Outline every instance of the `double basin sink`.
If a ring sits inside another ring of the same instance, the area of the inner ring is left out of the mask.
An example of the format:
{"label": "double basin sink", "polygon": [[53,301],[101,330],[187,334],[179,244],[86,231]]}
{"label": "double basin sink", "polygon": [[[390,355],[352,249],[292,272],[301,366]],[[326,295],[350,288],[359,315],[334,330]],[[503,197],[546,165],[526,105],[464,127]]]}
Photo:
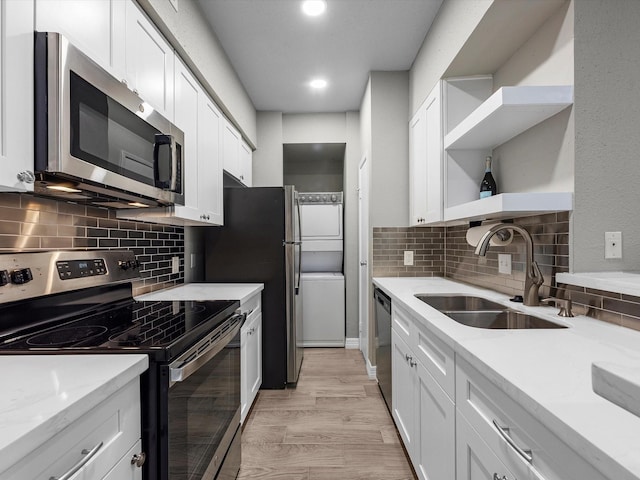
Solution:
{"label": "double basin sink", "polygon": [[416,294],[415,297],[461,324],[472,327],[488,329],[538,329],[565,328],[565,326],[531,315],[510,309],[498,303],[480,297],[460,295],[438,295]]}

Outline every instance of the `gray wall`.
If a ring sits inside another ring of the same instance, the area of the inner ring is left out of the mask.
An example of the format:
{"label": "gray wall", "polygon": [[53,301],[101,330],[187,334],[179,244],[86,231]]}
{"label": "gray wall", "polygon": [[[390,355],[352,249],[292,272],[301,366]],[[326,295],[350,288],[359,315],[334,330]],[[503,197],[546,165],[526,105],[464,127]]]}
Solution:
{"label": "gray wall", "polygon": [[445,0],[431,26],[410,70],[410,117],[414,114],[441,77],[489,8],[494,0]]}
{"label": "gray wall", "polygon": [[283,124],[281,112],[258,112],[257,117],[257,135],[259,148],[253,152],[253,186],[283,186]]}
{"label": "gray wall", "polygon": [[180,0],[178,13],[167,0],[136,0],[169,41],[226,115],[239,129],[250,145],[256,146],[256,111],[250,99],[212,29],[206,21],[204,14],[195,0]]}
{"label": "gray wall", "polygon": [[[640,56],[637,51],[640,40],[640,3],[636,0],[593,0],[575,2],[575,120],[576,130],[575,201],[571,247],[572,271],[577,272],[613,270],[640,270],[640,223],[637,218],[640,204],[640,164],[638,158],[640,150],[640,136],[638,130],[638,121],[640,117],[640,92],[637,85],[640,74]],[[622,231],[623,260],[604,260],[604,235],[605,231]]]}
{"label": "gray wall", "polygon": [[370,215],[371,227],[409,226],[409,173],[408,132],[409,110],[409,72],[371,72],[371,148],[370,152],[371,166]]}

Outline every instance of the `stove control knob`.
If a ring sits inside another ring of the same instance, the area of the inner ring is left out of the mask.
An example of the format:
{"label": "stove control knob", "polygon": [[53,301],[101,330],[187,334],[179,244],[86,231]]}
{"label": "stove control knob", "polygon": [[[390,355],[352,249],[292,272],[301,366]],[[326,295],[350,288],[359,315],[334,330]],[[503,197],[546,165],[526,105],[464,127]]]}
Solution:
{"label": "stove control knob", "polygon": [[6,270],[1,270],[0,273],[0,286],[4,286],[10,283],[11,279],[8,271]]}
{"label": "stove control knob", "polygon": [[15,270],[11,272],[11,282],[15,284],[23,284],[27,283],[32,280],[33,280],[33,276],[30,268],[21,269]]}
{"label": "stove control knob", "polygon": [[122,261],[122,260],[118,262],[118,265],[120,269],[125,271],[133,267],[133,265],[131,261]]}

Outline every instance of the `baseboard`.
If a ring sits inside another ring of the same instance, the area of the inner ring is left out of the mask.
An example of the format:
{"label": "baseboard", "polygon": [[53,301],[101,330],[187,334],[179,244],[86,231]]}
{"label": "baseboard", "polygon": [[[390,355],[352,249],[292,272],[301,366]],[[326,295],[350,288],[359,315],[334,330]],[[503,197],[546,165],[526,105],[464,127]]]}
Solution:
{"label": "baseboard", "polygon": [[377,380],[376,371],[376,366],[371,365],[370,361],[367,357],[366,362],[367,373],[368,375],[370,380]]}
{"label": "baseboard", "polygon": [[360,342],[358,337],[354,337],[356,338],[346,338],[344,346],[345,349],[359,349],[360,347]]}
{"label": "baseboard", "polygon": [[337,341],[303,341],[303,348],[346,348],[344,339]]}

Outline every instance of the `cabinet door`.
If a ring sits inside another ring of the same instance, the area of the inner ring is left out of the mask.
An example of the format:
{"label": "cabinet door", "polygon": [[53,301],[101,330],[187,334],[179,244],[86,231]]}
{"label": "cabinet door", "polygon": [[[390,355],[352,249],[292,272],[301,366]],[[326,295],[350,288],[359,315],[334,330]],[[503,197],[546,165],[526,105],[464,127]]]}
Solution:
{"label": "cabinet door", "polygon": [[223,133],[223,162],[224,170],[242,182],[242,175],[240,165],[240,150],[241,138],[240,134],[230,122],[225,119]]}
{"label": "cabinet door", "polygon": [[115,77],[121,80],[126,78],[125,63],[125,2],[121,0],[36,0],[35,30],[43,32],[50,31],[62,33],[72,43]]}
{"label": "cabinet door", "polygon": [[411,225],[418,225],[422,224],[426,221],[427,209],[427,153],[426,110],[422,107],[410,122],[409,128],[410,152],[410,219]]}
{"label": "cabinet door", "polygon": [[177,59],[175,71],[175,125],[184,132],[184,148],[183,153],[185,165],[184,179],[185,195],[185,206],[198,210],[198,162],[199,158],[198,151],[198,108],[200,88],[196,81],[183,63]]}
{"label": "cabinet door", "polygon": [[252,187],[252,151],[249,145],[242,141],[240,147],[240,156],[241,176],[240,180],[248,187]]}
{"label": "cabinet door", "polygon": [[426,210],[425,217],[427,223],[443,221],[443,144],[442,121],[441,82],[438,82],[427,98],[425,105],[425,124],[426,140],[425,144],[426,162]]}
{"label": "cabinet door", "polygon": [[127,80],[130,88],[135,92],[146,102],[169,120],[173,120],[174,78],[174,53],[172,49],[135,3],[131,0],[126,2],[126,64]]}
{"label": "cabinet door", "polygon": [[[21,0],[2,0],[0,7],[0,191],[33,191],[33,160],[34,156],[33,141],[33,26],[33,2]],[[29,172],[31,179],[21,175],[22,172]]]}
{"label": "cabinet door", "polygon": [[243,422],[251,407],[262,382],[262,353],[261,349],[262,341],[262,316],[259,314],[254,317],[252,321],[243,326],[241,336],[241,422]]}
{"label": "cabinet door", "polygon": [[197,180],[198,196],[198,206],[205,213],[207,223],[223,225],[223,173],[221,143],[220,138],[223,125],[223,117],[214,103],[203,91],[198,106],[198,156],[199,168]]}
{"label": "cabinet door", "polygon": [[399,432],[404,442],[406,450],[413,459],[415,418],[414,417],[414,395],[416,380],[416,373],[410,362],[411,352],[406,344],[398,335],[395,331],[392,331],[392,414]]}
{"label": "cabinet door", "polygon": [[421,480],[450,479],[455,478],[455,405],[422,364],[417,363],[417,383],[415,397],[416,427],[414,457],[413,461],[416,472]]}

